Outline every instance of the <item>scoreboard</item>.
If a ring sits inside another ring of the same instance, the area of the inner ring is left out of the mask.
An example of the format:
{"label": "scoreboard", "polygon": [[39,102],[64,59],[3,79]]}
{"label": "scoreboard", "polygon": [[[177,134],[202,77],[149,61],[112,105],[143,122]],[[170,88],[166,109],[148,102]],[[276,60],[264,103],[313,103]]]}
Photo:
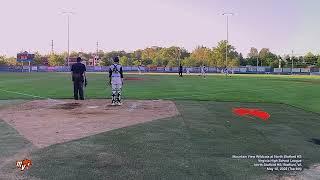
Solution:
{"label": "scoreboard", "polygon": [[35,56],[34,54],[28,53],[26,50],[25,52],[19,53],[17,55],[17,62],[32,62]]}

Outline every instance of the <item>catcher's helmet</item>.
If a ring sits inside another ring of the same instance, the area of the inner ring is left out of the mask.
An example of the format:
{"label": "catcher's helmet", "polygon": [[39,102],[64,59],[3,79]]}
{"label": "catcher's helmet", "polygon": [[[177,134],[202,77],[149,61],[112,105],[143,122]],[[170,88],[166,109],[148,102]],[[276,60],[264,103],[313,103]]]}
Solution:
{"label": "catcher's helmet", "polygon": [[115,62],[119,62],[119,57],[115,56],[117,57],[114,57],[113,61]]}

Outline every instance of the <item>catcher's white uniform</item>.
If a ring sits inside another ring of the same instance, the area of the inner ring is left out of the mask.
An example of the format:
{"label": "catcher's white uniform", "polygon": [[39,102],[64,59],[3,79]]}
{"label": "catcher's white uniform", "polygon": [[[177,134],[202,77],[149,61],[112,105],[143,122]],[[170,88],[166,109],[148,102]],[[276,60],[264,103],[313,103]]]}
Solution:
{"label": "catcher's white uniform", "polygon": [[111,78],[112,94],[112,104],[119,103],[117,104],[121,104],[121,92],[123,81],[122,83],[123,75],[122,66],[118,64],[114,64],[110,66],[109,71],[109,78]]}

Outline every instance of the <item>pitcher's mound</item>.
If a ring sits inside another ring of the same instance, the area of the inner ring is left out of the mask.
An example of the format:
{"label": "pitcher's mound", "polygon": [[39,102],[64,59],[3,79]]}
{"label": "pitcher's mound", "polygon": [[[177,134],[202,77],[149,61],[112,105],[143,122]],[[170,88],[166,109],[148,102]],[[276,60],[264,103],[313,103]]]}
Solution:
{"label": "pitcher's mound", "polygon": [[170,101],[157,100],[151,101],[142,100],[140,101],[126,100],[122,106],[110,106],[110,100],[87,100],[83,101],[63,100],[36,100],[6,108],[0,110],[0,117],[9,124],[15,128],[21,134],[35,145],[39,147],[45,147],[53,144],[60,143],[92,135],[111,130],[149,121],[170,117],[178,115],[178,111],[174,103]]}

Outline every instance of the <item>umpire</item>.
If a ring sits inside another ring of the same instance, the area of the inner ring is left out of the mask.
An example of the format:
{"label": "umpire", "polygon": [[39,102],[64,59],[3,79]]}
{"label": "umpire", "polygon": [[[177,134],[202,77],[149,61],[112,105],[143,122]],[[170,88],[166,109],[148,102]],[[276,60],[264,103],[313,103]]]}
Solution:
{"label": "umpire", "polygon": [[84,95],[83,86],[85,86],[87,85],[86,74],[85,76],[86,66],[80,62],[82,61],[80,57],[77,58],[77,63],[73,64],[71,68],[72,75],[72,79],[74,88],[74,98],[75,100],[79,100],[79,96],[80,96],[80,100],[84,100]]}
{"label": "umpire", "polygon": [[179,68],[179,76],[182,77],[183,69],[182,65],[180,63]]}

